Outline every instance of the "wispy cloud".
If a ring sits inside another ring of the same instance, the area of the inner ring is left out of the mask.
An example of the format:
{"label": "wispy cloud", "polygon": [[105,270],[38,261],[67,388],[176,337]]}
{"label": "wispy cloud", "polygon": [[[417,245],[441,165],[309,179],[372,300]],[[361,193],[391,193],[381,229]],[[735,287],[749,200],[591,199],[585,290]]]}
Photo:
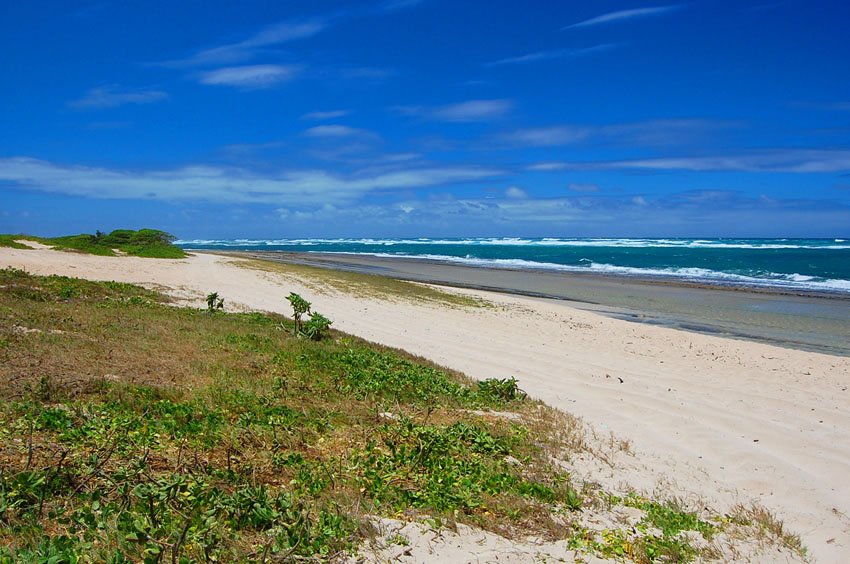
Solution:
{"label": "wispy cloud", "polygon": [[233,64],[251,59],[264,49],[287,42],[309,38],[325,30],[329,25],[329,19],[318,18],[309,20],[285,21],[265,27],[242,41],[225,44],[219,46],[201,50],[186,58],[162,62],[156,65],[174,68],[184,68]]}
{"label": "wispy cloud", "polygon": [[316,138],[336,138],[359,137],[377,137],[375,133],[367,130],[343,125],[333,124],[321,125],[307,129],[304,133],[306,136]]}
{"label": "wispy cloud", "polygon": [[648,7],[631,9],[611,12],[570,25],[563,28],[564,30],[569,29],[593,26],[607,23],[624,21],[638,18],[642,18],[662,15],[679,9],[680,5],[667,5],[669,6]]}
{"label": "wispy cloud", "polygon": [[525,64],[549,60],[575,58],[589,55],[610,50],[616,48],[618,45],[614,43],[607,43],[584,48],[564,49],[541,51],[518,56],[505,58],[484,64],[485,67],[491,67],[510,64]]}
{"label": "wispy cloud", "polygon": [[510,199],[524,199],[528,198],[528,193],[523,189],[517,186],[511,186],[505,190],[505,196]]}
{"label": "wispy cloud", "polygon": [[287,20],[266,26],[241,40],[198,50],[187,57],[154,63],[157,66],[176,68],[210,67],[222,65],[232,65],[250,60],[265,52],[269,51],[276,46],[286,43],[310,38],[328,29],[341,19],[400,11],[420,4],[425,0],[387,0],[374,7],[355,10],[341,11],[318,17]]}
{"label": "wispy cloud", "polygon": [[711,136],[741,128],[743,124],[735,121],[679,118],[681,119],[659,119],[636,122],[598,126],[594,128],[594,134],[609,142],[641,146],[680,145],[704,141]]}
{"label": "wispy cloud", "polygon": [[250,89],[266,88],[280,82],[293,79],[299,71],[299,67],[292,65],[252,65],[222,68],[210,71],[199,73],[199,83],[211,85],[222,85]]}
{"label": "wispy cloud", "polygon": [[345,176],[322,170],[291,170],[262,175],[243,168],[202,165],[190,165],[175,169],[147,171],[120,170],[99,167],[67,166],[27,157],[0,159],[0,180],[19,188],[101,199],[154,199],[172,201],[211,201],[223,203],[262,203],[310,205],[328,203],[350,203],[373,191],[400,190],[487,179],[502,175],[504,171],[492,168],[468,166],[423,166],[374,174],[358,173]]}
{"label": "wispy cloud", "polygon": [[555,146],[595,140],[607,143],[641,147],[673,145],[681,146],[704,140],[714,134],[741,126],[738,122],[700,119],[664,119],[630,123],[603,125],[562,125],[524,129],[501,135],[502,140],[511,144],[541,146]]}
{"label": "wispy cloud", "polygon": [[510,100],[502,99],[493,99],[489,100],[472,100],[454,104],[434,108],[431,112],[432,117],[439,120],[461,122],[488,120],[502,116],[512,108],[513,104]]}
{"label": "wispy cloud", "polygon": [[482,99],[480,100],[472,100],[436,107],[410,106],[396,106],[394,110],[405,115],[417,116],[439,121],[454,122],[465,122],[488,121],[501,117],[510,111],[513,106],[513,101],[505,99]]}
{"label": "wispy cloud", "polygon": [[385,235],[388,231],[408,233],[415,237],[424,232],[437,236],[477,236],[498,226],[504,236],[546,236],[556,231],[564,236],[657,236],[660,226],[670,235],[693,236],[695,229],[713,233],[722,225],[731,236],[752,236],[753,224],[781,236],[797,233],[801,236],[823,236],[843,232],[850,216],[850,207],[836,203],[802,199],[778,201],[721,190],[707,190],[674,194],[656,199],[645,195],[623,195],[616,197],[600,197],[589,195],[546,199],[497,197],[481,199],[471,198],[457,199],[449,197],[422,200],[414,199],[377,205],[338,206],[325,204],[308,209],[279,208],[280,216],[290,224],[298,223],[300,233],[319,222],[321,231],[316,236],[328,236],[328,227],[339,226],[333,236],[364,236],[361,225],[368,224],[375,234]]}
{"label": "wispy cloud", "polygon": [[116,86],[92,88],[83,98],[69,102],[68,106],[78,109],[96,109],[111,108],[129,104],[147,104],[162,101],[168,98],[167,93],[161,90],[145,89],[130,90],[126,89],[121,89]]}
{"label": "wispy cloud", "polygon": [[301,120],[320,121],[344,117],[350,114],[351,110],[332,110],[328,111],[316,111],[307,113],[301,116]]}
{"label": "wispy cloud", "polygon": [[528,165],[526,170],[537,171],[578,170],[644,170],[651,171],[680,170],[700,172],[726,171],[745,172],[789,173],[833,173],[850,171],[850,150],[796,149],[774,149],[731,155],[684,157],[669,157],[608,161],[543,162]]}
{"label": "wispy cloud", "polygon": [[559,161],[542,161],[544,162],[533,163],[526,166],[526,170],[533,172],[546,172],[566,170],[568,167],[567,163]]}
{"label": "wispy cloud", "polygon": [[515,145],[547,146],[564,145],[578,142],[587,139],[591,134],[592,130],[588,127],[574,126],[555,126],[551,127],[529,128],[520,130],[503,136],[503,140]]}

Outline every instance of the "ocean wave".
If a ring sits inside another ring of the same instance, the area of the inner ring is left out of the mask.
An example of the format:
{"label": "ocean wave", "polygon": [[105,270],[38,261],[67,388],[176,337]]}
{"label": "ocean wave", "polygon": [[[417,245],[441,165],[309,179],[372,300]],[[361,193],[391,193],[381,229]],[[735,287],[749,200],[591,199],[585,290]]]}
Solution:
{"label": "ocean wave", "polygon": [[683,280],[688,282],[797,290],[809,290],[833,292],[850,292],[850,280],[838,279],[827,279],[796,273],[789,274],[768,272],[741,274],[694,267],[649,268],[629,267],[594,262],[582,258],[582,266],[568,265],[519,259],[485,259],[468,256],[464,257],[433,254],[409,254],[344,252],[334,254],[364,255],[391,258],[405,258],[427,260],[489,268],[502,268],[518,270],[540,270],[585,273],[607,274],[632,277],[665,278]]}
{"label": "ocean wave", "polygon": [[197,245],[223,247],[267,247],[282,246],[295,247],[331,245],[372,246],[390,247],[395,246],[470,246],[545,247],[646,248],[738,249],[768,250],[791,249],[799,249],[850,250],[850,245],[843,239],[821,240],[798,240],[776,239],[771,240],[721,239],[630,238],[534,238],[504,237],[502,238],[357,238],[229,239],[205,239],[177,240],[176,244],[184,246]]}

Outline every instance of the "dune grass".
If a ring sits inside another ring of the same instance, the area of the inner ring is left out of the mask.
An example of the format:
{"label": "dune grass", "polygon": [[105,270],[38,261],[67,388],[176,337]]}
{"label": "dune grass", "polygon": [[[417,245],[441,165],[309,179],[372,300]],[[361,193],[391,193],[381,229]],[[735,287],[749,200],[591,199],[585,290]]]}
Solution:
{"label": "dune grass", "polygon": [[585,525],[600,495],[576,483],[553,461],[560,449],[582,450],[579,422],[524,396],[506,374],[479,383],[399,351],[385,348],[336,332],[320,343],[292,336],[291,321],[275,314],[212,312],[171,306],[163,295],[129,284],[34,276],[15,269],[0,270],[0,485],[0,562],[148,562],[334,560],[350,555],[369,534],[369,515],[427,518],[432,523],[464,522],[509,536],[566,539],[578,553],[616,556],[636,561],[688,561],[703,553],[678,534],[686,529],[709,538],[717,526],[681,509],[643,498],[617,499],[618,505],[637,504],[646,511],[643,529],[591,531]]}
{"label": "dune grass", "polygon": [[142,229],[137,231],[129,230],[115,230],[108,234],[98,231],[95,235],[87,234],[71,235],[51,238],[23,235],[16,235],[4,234],[0,235],[0,246],[27,249],[27,245],[16,242],[20,240],[29,240],[50,246],[57,250],[64,250],[104,256],[116,256],[116,251],[127,255],[151,258],[183,258],[187,256],[183,250],[172,244],[174,237],[168,233],[151,229]]}
{"label": "dune grass", "polygon": [[0,234],[0,247],[5,247],[19,249],[29,249],[30,247],[20,243],[17,240],[24,238],[27,236],[20,235]]}
{"label": "dune grass", "polygon": [[[493,303],[472,296],[446,291],[427,285],[371,274],[312,266],[255,259],[244,259],[237,262],[238,266],[269,272],[273,272],[296,277],[317,292],[321,292],[328,288],[344,293],[366,297],[374,297],[382,299],[396,299],[438,304],[451,307],[493,307]],[[241,255],[230,254],[237,257]]]}

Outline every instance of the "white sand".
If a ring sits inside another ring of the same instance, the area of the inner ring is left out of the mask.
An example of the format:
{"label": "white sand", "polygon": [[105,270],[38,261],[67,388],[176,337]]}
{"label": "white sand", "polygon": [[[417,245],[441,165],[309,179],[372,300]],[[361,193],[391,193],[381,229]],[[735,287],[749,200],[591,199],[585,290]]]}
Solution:
{"label": "white sand", "polygon": [[45,250],[0,249],[0,266],[14,266],[38,274],[60,274],[96,279],[142,283],[162,287],[202,308],[205,294],[215,290],[226,299],[225,305],[287,313],[286,294],[296,290],[334,321],[334,328],[413,352],[477,378],[515,376],[529,394],[586,419],[601,435],[610,431],[629,441],[642,469],[632,478],[636,486],[680,495],[689,492],[702,496],[712,508],[727,509],[735,502],[758,501],[782,518],[789,529],[800,534],[812,557],[819,562],[850,562],[850,359],[627,322],[572,308],[564,303],[480,292],[458,291],[483,297],[499,307],[464,309],[347,296],[277,274],[235,267],[230,258],[201,254],[179,261],[81,255]]}

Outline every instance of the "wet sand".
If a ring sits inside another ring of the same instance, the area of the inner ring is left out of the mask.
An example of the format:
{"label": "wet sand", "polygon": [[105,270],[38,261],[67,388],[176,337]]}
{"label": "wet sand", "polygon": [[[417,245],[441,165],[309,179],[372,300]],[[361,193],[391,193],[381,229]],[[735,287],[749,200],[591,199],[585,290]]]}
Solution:
{"label": "wet sand", "polygon": [[342,254],[238,251],[224,254],[382,275],[401,279],[543,298],[569,301],[571,306],[604,314],[623,320],[647,323],[703,333],[770,343],[792,348],[850,356],[850,297],[816,293],[803,294],[737,287],[713,287],[646,279],[559,272],[518,270],[472,267],[437,261]]}

